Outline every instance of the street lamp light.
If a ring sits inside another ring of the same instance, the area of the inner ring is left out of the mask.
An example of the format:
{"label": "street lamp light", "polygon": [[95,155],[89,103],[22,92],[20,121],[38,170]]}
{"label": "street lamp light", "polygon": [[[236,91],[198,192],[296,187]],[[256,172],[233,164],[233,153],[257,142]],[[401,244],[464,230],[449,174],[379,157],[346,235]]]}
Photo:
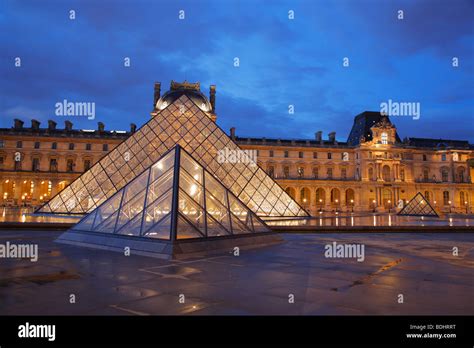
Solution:
{"label": "street lamp light", "polygon": [[466,214],[468,214],[468,202],[467,201],[463,202],[465,203],[466,210]]}
{"label": "street lamp light", "polygon": [[350,200],[351,204],[351,211],[353,214],[354,210],[354,200],[352,199]]}
{"label": "street lamp light", "polygon": [[322,200],[320,197],[319,201],[320,207],[319,212],[322,213]]}
{"label": "street lamp light", "polygon": [[391,209],[391,200],[388,200],[387,202],[388,204],[388,209],[389,207],[388,211],[390,215]]}
{"label": "street lamp light", "polygon": [[376,210],[376,201],[375,199],[372,201],[373,205],[373,211],[375,214]]}
{"label": "street lamp light", "polygon": [[336,207],[335,211],[337,215],[338,211],[338,199],[335,199]]}
{"label": "street lamp light", "polygon": [[451,207],[452,202],[450,201],[448,201],[449,207],[449,211],[450,215],[452,211],[452,205]]}

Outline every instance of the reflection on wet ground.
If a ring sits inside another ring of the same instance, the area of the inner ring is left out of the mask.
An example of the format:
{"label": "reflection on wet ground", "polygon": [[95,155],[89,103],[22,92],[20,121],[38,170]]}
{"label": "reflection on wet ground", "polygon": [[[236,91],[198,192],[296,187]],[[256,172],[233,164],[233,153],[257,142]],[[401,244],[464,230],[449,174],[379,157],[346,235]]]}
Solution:
{"label": "reflection on wet ground", "polygon": [[265,219],[266,223],[271,226],[342,226],[419,226],[474,226],[474,215],[452,215],[439,218],[431,217],[399,216],[395,214],[356,214],[346,213],[341,215],[327,214],[322,214],[318,216],[307,219],[279,219],[273,220]]}
{"label": "reflection on wet ground", "polygon": [[0,222],[33,222],[56,223],[74,223],[79,221],[82,216],[72,215],[57,215],[47,214],[37,215],[33,213],[35,209],[30,207],[22,208],[12,208],[2,207],[0,210]]}
{"label": "reflection on wet ground", "polygon": [[[286,242],[274,246],[243,251],[237,257],[232,254],[184,261],[170,261],[54,243],[60,232],[45,230],[4,230],[0,235],[0,243],[38,243],[39,255],[37,262],[18,259],[0,259],[0,315],[172,315],[185,314],[208,315],[371,315],[474,315],[474,235],[469,233],[378,233],[281,234]],[[365,246],[365,257],[362,263],[353,258],[326,258],[325,248],[335,242],[339,244],[359,244]],[[77,298],[74,304],[69,301],[72,294]],[[405,300],[399,304],[400,293]],[[179,302],[182,294],[186,300]],[[288,301],[291,294],[294,302]],[[453,254],[454,246],[459,250]]]}

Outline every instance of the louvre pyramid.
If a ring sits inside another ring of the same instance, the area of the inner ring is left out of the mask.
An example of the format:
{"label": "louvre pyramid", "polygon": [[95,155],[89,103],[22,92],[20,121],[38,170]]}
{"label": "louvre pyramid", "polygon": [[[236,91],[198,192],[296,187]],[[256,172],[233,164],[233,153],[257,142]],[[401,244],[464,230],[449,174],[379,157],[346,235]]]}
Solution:
{"label": "louvre pyramid", "polygon": [[433,216],[437,217],[439,216],[422,194],[419,191],[409,202],[405,207],[401,209],[398,215],[413,216]]}
{"label": "louvre pyramid", "polygon": [[184,94],[163,109],[152,113],[154,117],[131,136],[120,144],[58,194],[35,212],[42,213],[51,213],[82,214],[90,212],[112,196],[149,166],[154,163],[164,154],[178,144],[195,158],[231,192],[256,214],[260,216],[293,216],[309,216],[280,186],[249,158],[245,163],[218,163],[217,152],[225,149],[240,150],[239,146],[228,137],[205,112],[198,107],[185,93]]}
{"label": "louvre pyramid", "polygon": [[215,237],[270,232],[269,228],[259,218],[186,152],[178,145],[114,194],[74,226],[70,231],[92,232],[169,240]]}

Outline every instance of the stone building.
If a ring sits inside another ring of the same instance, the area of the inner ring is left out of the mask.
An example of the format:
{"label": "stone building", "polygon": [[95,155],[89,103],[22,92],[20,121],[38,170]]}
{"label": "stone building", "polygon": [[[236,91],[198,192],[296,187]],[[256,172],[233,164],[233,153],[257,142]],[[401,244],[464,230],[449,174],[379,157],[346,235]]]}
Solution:
{"label": "stone building", "polygon": [[[355,117],[353,126],[346,142],[337,141],[334,131],[324,140],[321,131],[317,132],[314,139],[293,140],[289,139],[247,138],[237,137],[235,128],[230,129],[230,137],[245,150],[257,150],[258,165],[271,176],[303,207],[314,216],[323,211],[339,212],[356,211],[389,211],[399,204],[409,200],[420,191],[432,205],[441,211],[465,213],[470,212],[474,190],[472,179],[474,172],[474,146],[467,141],[457,140],[414,138],[400,138],[394,125],[388,117],[376,112],[364,112]],[[0,129],[0,203],[7,206],[33,205],[37,206],[51,198],[99,160],[116,146],[135,132],[136,126],[132,123],[129,131],[107,131],[100,121],[96,130],[74,129],[71,121],[65,121],[64,129],[58,129],[56,122],[50,120],[47,127],[41,128],[38,121],[32,119],[30,127],[26,127],[21,120],[15,119],[13,127]],[[211,85],[210,96],[213,118],[215,122],[215,87]],[[160,99],[160,84],[155,84],[154,108]]]}

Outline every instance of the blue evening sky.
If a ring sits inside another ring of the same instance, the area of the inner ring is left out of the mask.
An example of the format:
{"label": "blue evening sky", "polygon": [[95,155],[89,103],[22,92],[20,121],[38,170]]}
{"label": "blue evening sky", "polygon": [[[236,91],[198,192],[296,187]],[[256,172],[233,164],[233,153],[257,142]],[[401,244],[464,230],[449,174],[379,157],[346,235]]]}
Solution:
{"label": "blue evening sky", "polygon": [[[288,138],[313,138],[316,131],[336,131],[338,140],[346,141],[354,116],[366,110],[379,111],[381,101],[421,102],[421,116],[418,121],[408,117],[392,117],[401,137],[409,136],[474,140],[474,0],[410,0],[406,1],[374,0],[308,0],[304,1],[208,0],[78,1],[20,1],[0,0],[0,127],[11,127],[14,118],[21,118],[29,128],[31,118],[39,119],[44,127],[50,118],[63,128],[65,117],[55,115],[55,103],[64,100],[96,103],[96,120],[89,120],[85,117],[70,117],[75,128],[96,129],[98,120],[104,122],[107,129],[128,129],[131,121],[140,126],[149,119],[152,106],[154,81],[162,81],[162,92],[167,90],[171,80],[199,81],[206,96],[210,84],[217,84],[216,110],[219,125],[226,130],[236,125],[237,135]],[[452,67],[452,57],[459,57],[459,68]],[[15,57],[21,57],[21,68],[14,67]],[[397,19],[397,10],[404,10],[404,20]],[[124,67],[124,57],[131,58],[131,67]],[[69,20],[69,10],[75,10],[76,20]],[[343,57],[349,57],[349,67],[343,67]],[[178,19],[180,9],[185,11],[185,20]],[[288,19],[289,10],[294,10],[295,20]],[[240,67],[234,67],[234,57],[240,58]],[[294,105],[295,114],[288,114],[289,104]]]}

